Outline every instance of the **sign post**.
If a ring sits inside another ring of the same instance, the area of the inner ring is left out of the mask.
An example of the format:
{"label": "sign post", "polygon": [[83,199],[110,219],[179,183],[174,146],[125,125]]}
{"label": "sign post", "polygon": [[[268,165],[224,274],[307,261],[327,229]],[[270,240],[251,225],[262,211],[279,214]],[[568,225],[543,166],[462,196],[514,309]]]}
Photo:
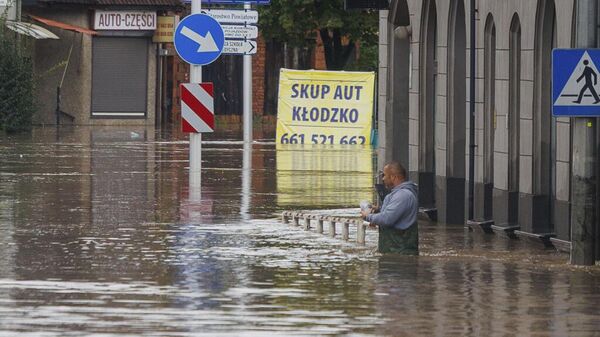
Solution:
{"label": "sign post", "polygon": [[[252,130],[253,130],[252,101],[252,57],[249,53],[244,53],[243,60],[243,86],[244,98],[243,109],[244,131],[244,143],[251,143],[253,139]],[[250,2],[244,2],[244,9],[249,10],[252,8]]]}
{"label": "sign post", "polygon": [[[191,200],[201,200],[201,142],[202,140],[201,133],[190,133],[189,158],[190,163],[189,166],[189,195]],[[202,80],[202,69],[201,65],[190,65],[190,81],[193,83],[200,83]],[[201,0],[192,0],[191,13],[196,14],[201,12]]]}
{"label": "sign post", "polygon": [[257,5],[270,3],[270,1],[245,1],[242,0],[236,1],[219,0],[228,3],[244,3],[244,10],[236,10],[212,9],[204,10],[203,13],[210,16],[224,25],[225,38],[226,38],[223,50],[223,54],[236,55],[243,55],[243,117],[244,143],[251,143],[253,138],[252,131],[253,116],[252,115],[252,59],[251,55],[255,54],[257,50],[257,43],[255,39],[258,34],[258,28],[254,25],[258,23],[259,16],[258,12],[252,9],[251,4],[256,3]]}
{"label": "sign post", "polygon": [[[597,168],[596,123],[596,117],[600,116],[600,97],[597,89],[600,61],[600,49],[554,49],[552,69],[553,77],[553,116],[576,117],[571,119],[573,130],[571,196],[571,250],[570,263],[577,265],[593,265],[595,261],[596,201],[597,191],[596,172]],[[596,21],[578,22],[578,36],[577,45],[584,47],[593,47],[596,43],[595,39]],[[581,3],[578,7],[578,12],[585,13],[584,18],[591,9]]]}
{"label": "sign post", "polygon": [[182,20],[178,25],[175,31],[174,43],[178,54],[185,61],[190,64],[190,86],[182,85],[182,126],[184,132],[190,132],[190,166],[189,170],[190,175],[189,184],[191,200],[200,200],[201,172],[201,132],[212,132],[214,126],[213,95],[212,84],[202,84],[202,65],[211,63],[221,55],[224,45],[224,33],[219,23],[209,16],[201,14],[201,0],[192,0],[192,14]]}

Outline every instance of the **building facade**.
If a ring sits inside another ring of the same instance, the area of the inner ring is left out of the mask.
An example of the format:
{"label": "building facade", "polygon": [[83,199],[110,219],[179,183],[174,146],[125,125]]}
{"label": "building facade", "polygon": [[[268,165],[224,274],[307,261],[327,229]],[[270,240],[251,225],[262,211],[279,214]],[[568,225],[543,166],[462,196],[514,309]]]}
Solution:
{"label": "building facade", "polygon": [[157,75],[158,51],[157,44],[152,42],[159,14],[180,7],[179,1],[165,0],[94,1],[88,0],[70,0],[52,1],[41,0],[23,2],[23,17],[33,21],[40,17],[61,40],[37,40],[34,46],[34,67],[39,79],[37,90],[39,106],[34,122],[41,124],[55,124],[57,108],[67,114],[62,116],[63,121],[68,122],[68,115],[74,117],[72,123],[80,125],[154,125],[156,111]]}
{"label": "building facade", "polygon": [[570,240],[571,150],[572,129],[569,118],[553,118],[551,108],[551,58],[553,48],[571,48],[574,44],[575,5],[573,0],[475,0],[476,59],[475,84],[475,133],[474,198],[473,219],[468,219],[469,200],[470,106],[470,27],[471,8],[469,0],[392,0],[389,10],[380,12],[379,122],[380,144],[379,166],[392,159],[406,163],[412,179],[419,183],[421,207],[436,214],[438,221],[452,224],[483,223],[499,232],[536,238],[546,242],[566,243]]}

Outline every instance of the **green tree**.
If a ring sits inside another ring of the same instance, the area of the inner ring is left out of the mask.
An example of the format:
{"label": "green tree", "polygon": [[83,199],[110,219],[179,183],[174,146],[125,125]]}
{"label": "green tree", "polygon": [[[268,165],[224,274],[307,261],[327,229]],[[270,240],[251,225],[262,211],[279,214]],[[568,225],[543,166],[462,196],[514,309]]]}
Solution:
{"label": "green tree", "polygon": [[265,39],[287,44],[293,48],[314,48],[316,34],[319,34],[324,45],[326,65],[328,70],[342,70],[350,66],[350,60],[355,53],[357,44],[366,51],[371,51],[364,54],[366,59],[360,62],[362,70],[375,70],[377,65],[377,54],[373,55],[373,51],[378,42],[378,18],[377,11],[348,11],[343,9],[343,0],[272,0],[270,5],[259,7],[260,15],[259,26]]}
{"label": "green tree", "polygon": [[33,67],[32,63],[25,40],[21,38],[14,32],[6,28],[6,21],[5,16],[0,15],[0,130],[11,132],[31,129],[32,117],[36,107]]}

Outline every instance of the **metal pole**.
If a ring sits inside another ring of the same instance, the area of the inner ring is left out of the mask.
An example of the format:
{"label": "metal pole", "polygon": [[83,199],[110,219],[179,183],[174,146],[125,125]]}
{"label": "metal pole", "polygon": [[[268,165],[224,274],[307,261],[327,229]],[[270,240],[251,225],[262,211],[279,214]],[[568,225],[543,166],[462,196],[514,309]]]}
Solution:
{"label": "metal pole", "polygon": [[471,0],[470,3],[471,18],[470,23],[470,110],[470,129],[469,142],[470,146],[469,159],[469,210],[468,219],[473,221],[474,215],[474,180],[475,158],[475,151],[476,147],[475,140],[475,100],[476,92],[475,88],[476,70],[476,33],[475,29],[476,25],[476,17],[475,0]]}
{"label": "metal pole", "polygon": [[163,47],[163,43],[157,43],[157,55],[156,59],[157,67],[156,75],[157,77],[156,86],[156,90],[155,115],[155,125],[162,129],[163,127],[163,108],[162,110],[163,102],[163,89],[162,85],[163,79],[163,59],[161,54]]}
{"label": "metal pole", "polygon": [[242,175],[242,195],[240,212],[242,220],[249,221],[250,219],[251,190],[252,184],[252,143],[246,141],[243,146],[243,152]]}
{"label": "metal pole", "polygon": [[[252,142],[253,138],[252,132],[253,128],[252,123],[253,123],[252,116],[252,55],[243,55],[243,94],[244,98],[243,105],[243,114],[244,136],[244,142],[248,143]],[[251,2],[244,2],[244,9],[247,10],[251,9]]]}
{"label": "metal pole", "polygon": [[[572,166],[572,182],[571,197],[572,201],[571,222],[571,250],[570,263],[577,265],[593,265],[595,261],[595,248],[594,244],[596,213],[595,209],[596,195],[596,119],[584,117],[572,118],[573,135]],[[596,29],[598,10],[597,0],[578,0],[576,4],[577,8],[577,15],[576,48],[591,48],[596,47]]]}
{"label": "metal pole", "polygon": [[[201,133],[190,133],[190,139],[189,156],[190,160],[189,177],[190,200],[200,200],[201,174]],[[202,67],[197,65],[190,65],[190,79],[191,83],[202,83]],[[191,13],[196,14],[201,12],[201,0],[192,0]]]}

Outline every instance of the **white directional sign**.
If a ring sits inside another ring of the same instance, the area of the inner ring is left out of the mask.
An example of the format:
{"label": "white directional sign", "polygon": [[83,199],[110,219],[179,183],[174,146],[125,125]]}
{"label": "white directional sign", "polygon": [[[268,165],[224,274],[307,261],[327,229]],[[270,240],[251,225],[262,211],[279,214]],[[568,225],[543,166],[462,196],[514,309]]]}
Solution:
{"label": "white directional sign", "polygon": [[222,26],[226,39],[256,39],[258,36],[258,26],[252,26],[230,25],[222,25]]}
{"label": "white directional sign", "polygon": [[254,10],[202,10],[202,13],[208,15],[212,17],[220,23],[226,23],[253,24],[258,22],[258,12]]}
{"label": "white directional sign", "polygon": [[257,43],[253,40],[225,40],[223,50],[223,54],[240,54],[247,55],[256,54],[257,49],[256,47]]}

